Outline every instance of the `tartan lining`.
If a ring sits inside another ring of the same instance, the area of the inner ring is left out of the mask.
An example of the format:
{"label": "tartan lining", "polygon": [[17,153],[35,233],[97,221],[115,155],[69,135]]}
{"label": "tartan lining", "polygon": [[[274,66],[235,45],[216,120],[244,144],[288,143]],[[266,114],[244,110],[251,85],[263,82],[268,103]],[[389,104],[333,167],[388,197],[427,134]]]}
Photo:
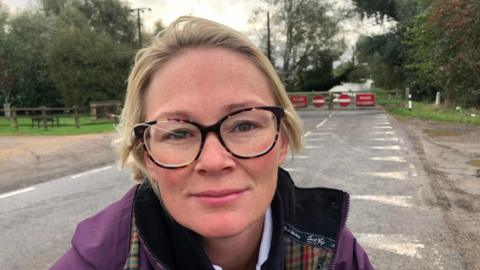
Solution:
{"label": "tartan lining", "polygon": [[[327,270],[333,256],[333,251],[328,249],[302,243],[294,240],[287,236],[284,236],[284,244],[286,251],[285,256],[285,270]],[[130,242],[130,250],[123,270],[136,270],[140,269],[139,248],[140,241],[139,238],[138,230],[135,224],[135,217],[132,215]]]}
{"label": "tartan lining", "polygon": [[284,237],[284,242],[286,250],[285,267],[286,270],[327,270],[333,256],[333,252],[327,249],[322,248],[304,244],[299,242],[295,241],[288,237]]}
{"label": "tartan lining", "polygon": [[135,224],[135,217],[132,213],[131,229],[130,244],[130,250],[124,267],[123,270],[136,270],[140,269],[139,250],[139,236],[137,228]]}

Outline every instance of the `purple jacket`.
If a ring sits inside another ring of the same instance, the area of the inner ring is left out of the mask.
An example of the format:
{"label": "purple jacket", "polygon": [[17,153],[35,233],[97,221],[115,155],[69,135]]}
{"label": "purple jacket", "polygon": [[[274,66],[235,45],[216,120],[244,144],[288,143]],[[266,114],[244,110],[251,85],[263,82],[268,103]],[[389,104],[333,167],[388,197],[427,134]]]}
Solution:
{"label": "purple jacket", "polygon": [[[72,248],[50,269],[129,269],[178,269],[182,270],[201,269],[213,269],[202,249],[195,234],[172,220],[162,207],[147,180],[145,183],[134,187],[121,199],[106,208],[96,215],[81,222],[78,226],[72,241]],[[322,188],[296,188],[287,172],[280,168],[276,195],[272,202],[273,230],[271,246],[268,261],[262,266],[262,270],[299,269],[299,265],[308,266],[301,269],[374,269],[365,252],[345,225],[348,209],[348,194],[338,190]]]}

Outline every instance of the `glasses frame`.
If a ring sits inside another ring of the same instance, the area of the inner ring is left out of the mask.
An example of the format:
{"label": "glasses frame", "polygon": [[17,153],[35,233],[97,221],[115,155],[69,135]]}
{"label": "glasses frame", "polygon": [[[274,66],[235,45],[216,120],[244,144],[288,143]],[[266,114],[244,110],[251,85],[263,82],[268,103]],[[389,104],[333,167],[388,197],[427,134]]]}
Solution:
{"label": "glasses frame", "polygon": [[[205,126],[191,121],[178,119],[171,119],[157,120],[141,123],[134,126],[133,132],[138,144],[141,143],[149,158],[153,163],[160,167],[168,169],[175,169],[185,167],[187,166],[199,158],[203,149],[208,133],[213,132],[216,136],[224,148],[233,156],[240,159],[250,159],[260,157],[270,152],[275,146],[277,141],[282,119],[285,114],[283,107],[277,106],[257,106],[243,109],[233,112],[223,117],[218,121],[212,125],[208,126]],[[220,128],[223,122],[227,119],[237,114],[248,111],[252,111],[253,110],[264,110],[272,112],[276,118],[277,124],[277,128],[274,140],[271,146],[264,152],[255,156],[247,157],[241,156],[234,153],[227,147],[221,135]],[[145,142],[145,131],[150,127],[162,121],[173,121],[189,123],[195,126],[200,130],[201,138],[201,142],[199,150],[194,159],[188,163],[176,166],[164,165],[156,161],[150,153]]]}

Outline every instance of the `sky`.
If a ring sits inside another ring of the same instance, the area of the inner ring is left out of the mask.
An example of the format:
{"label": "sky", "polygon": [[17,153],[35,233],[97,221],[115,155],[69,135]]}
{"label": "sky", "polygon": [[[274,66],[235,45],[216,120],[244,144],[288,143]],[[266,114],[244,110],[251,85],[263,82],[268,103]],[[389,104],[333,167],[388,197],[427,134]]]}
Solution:
{"label": "sky", "polygon": [[[129,3],[132,8],[148,8],[151,10],[145,10],[141,16],[145,30],[153,30],[153,26],[156,21],[161,19],[166,26],[181,15],[192,15],[209,19],[225,24],[247,35],[252,41],[256,42],[259,36],[255,29],[249,22],[251,16],[254,9],[258,7],[260,0],[121,0]],[[373,20],[365,20],[355,19],[343,24],[344,31],[343,32],[347,45],[347,51],[342,57],[344,62],[351,59],[352,51],[354,45],[359,35],[381,33],[387,31],[392,25],[387,24],[382,26],[376,25]],[[37,0],[0,0],[2,3],[7,5],[12,12],[18,11],[36,5]],[[342,0],[345,5],[350,5],[351,0]]]}
{"label": "sky", "polygon": [[[148,31],[152,28],[155,21],[161,18],[164,24],[168,24],[181,15],[192,15],[218,21],[244,33],[249,31],[248,25],[248,21],[254,8],[258,6],[259,0],[169,0],[120,0],[129,3],[132,8],[150,8],[150,11],[144,11],[141,15],[144,23]],[[0,0],[0,1],[8,6],[12,12],[13,12],[36,5],[37,0]]]}

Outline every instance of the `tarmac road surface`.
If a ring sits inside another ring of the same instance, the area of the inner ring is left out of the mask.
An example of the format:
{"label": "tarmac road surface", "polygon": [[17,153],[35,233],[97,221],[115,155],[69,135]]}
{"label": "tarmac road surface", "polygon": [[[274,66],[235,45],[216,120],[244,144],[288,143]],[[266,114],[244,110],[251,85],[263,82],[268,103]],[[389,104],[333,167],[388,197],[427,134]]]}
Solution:
{"label": "tarmac road surface", "polygon": [[[462,259],[452,245],[452,237],[445,224],[440,208],[430,203],[434,198],[426,175],[410,143],[396,121],[381,110],[356,110],[327,112],[302,111],[301,116],[305,124],[305,150],[293,158],[289,157],[284,166],[291,174],[299,186],[324,186],[343,189],[351,193],[351,200],[348,225],[368,252],[371,260],[377,269],[464,269]],[[46,269],[69,248],[69,243],[76,225],[80,220],[93,214],[121,196],[133,185],[127,172],[119,171],[114,164],[77,174],[50,181],[0,195],[0,236],[2,240],[2,250],[0,254],[1,269]]]}

